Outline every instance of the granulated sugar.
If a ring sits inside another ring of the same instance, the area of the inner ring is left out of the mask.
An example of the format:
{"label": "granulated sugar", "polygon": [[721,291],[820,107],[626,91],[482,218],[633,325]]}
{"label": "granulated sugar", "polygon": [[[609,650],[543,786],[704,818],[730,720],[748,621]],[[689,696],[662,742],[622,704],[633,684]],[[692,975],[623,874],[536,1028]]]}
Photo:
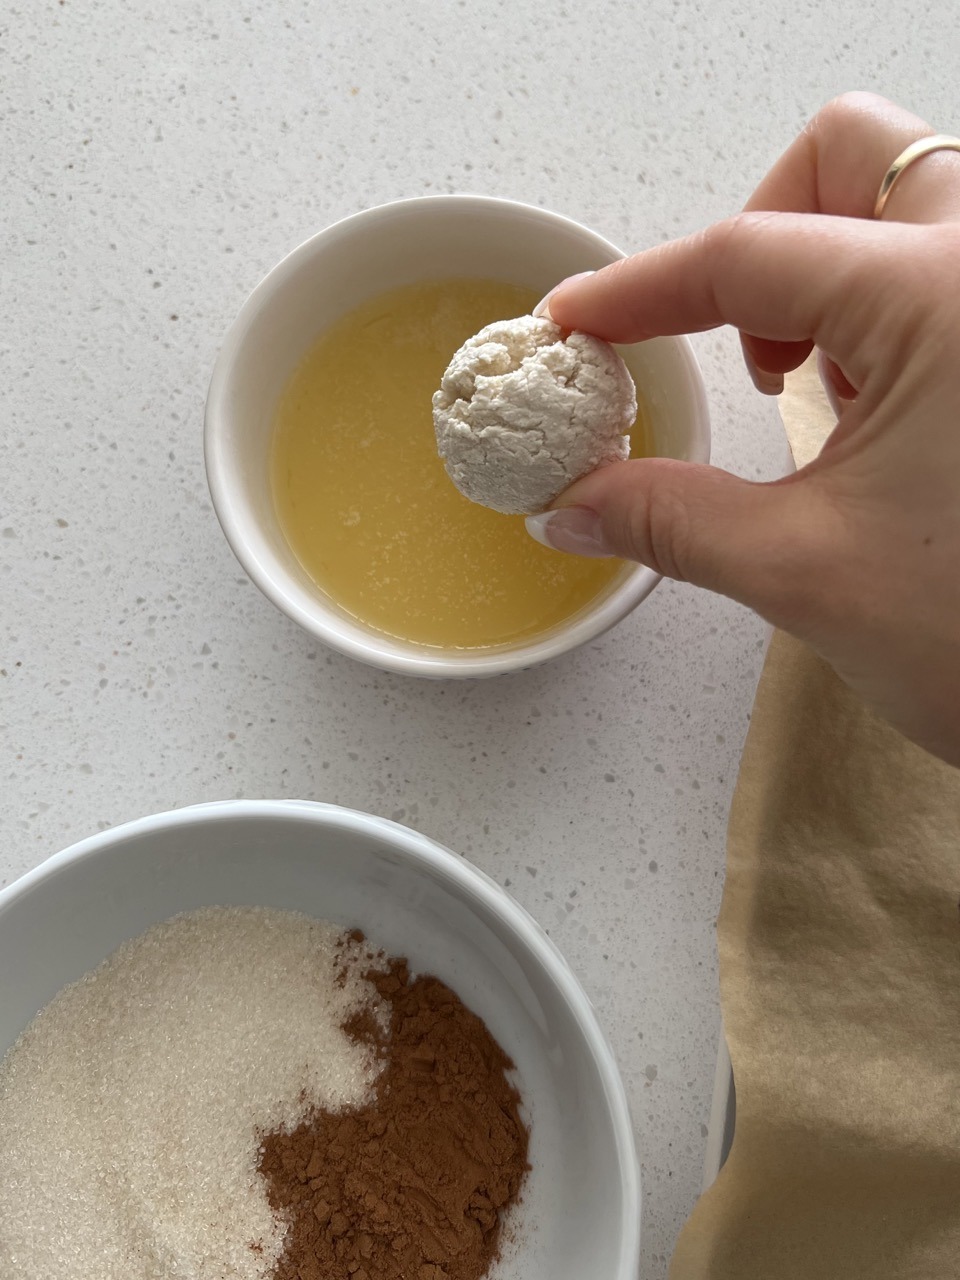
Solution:
{"label": "granulated sugar", "polygon": [[95,971],[59,994],[36,1018],[0,1066],[0,1277],[22,1280],[265,1280],[281,1255],[286,1227],[272,1213],[257,1171],[259,1134],[299,1123],[311,1108],[338,1109],[365,1101],[378,1069],[371,1050],[341,1030],[352,1014],[376,997],[353,965],[344,966],[344,935],[336,928],[287,911],[216,908],[178,916],[124,945]]}

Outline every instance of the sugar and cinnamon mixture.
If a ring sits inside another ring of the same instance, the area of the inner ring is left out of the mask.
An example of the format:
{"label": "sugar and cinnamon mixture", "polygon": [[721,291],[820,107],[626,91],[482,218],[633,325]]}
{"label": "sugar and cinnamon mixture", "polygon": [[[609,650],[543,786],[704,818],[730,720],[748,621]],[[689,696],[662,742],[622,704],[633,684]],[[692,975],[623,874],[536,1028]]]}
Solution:
{"label": "sugar and cinnamon mixture", "polygon": [[437,978],[411,976],[404,961],[373,952],[359,936],[292,912],[215,907],[176,917],[123,945],[97,969],[63,991],[36,1017],[0,1065],[0,1275],[44,1280],[480,1280],[498,1254],[504,1216],[518,1197],[526,1169],[528,1134],[509,1075],[512,1065],[481,1021]]}

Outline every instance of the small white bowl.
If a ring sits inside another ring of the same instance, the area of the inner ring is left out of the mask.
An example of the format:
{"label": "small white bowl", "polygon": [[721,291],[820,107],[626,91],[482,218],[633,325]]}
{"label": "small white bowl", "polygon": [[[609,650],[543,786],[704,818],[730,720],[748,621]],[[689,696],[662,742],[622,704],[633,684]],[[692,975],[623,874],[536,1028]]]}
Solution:
{"label": "small white bowl", "polygon": [[363,930],[373,942],[447,982],[486,1023],[513,1061],[531,1132],[530,1171],[496,1276],[502,1280],[635,1280],[639,1262],[640,1194],[638,1166],[625,1093],[611,1052],[584,992],[552,942],[505,890],[462,859],[413,831],[383,819],[332,806],[303,802],[242,801],[203,805],[142,819],[81,841],[0,893],[0,1057],[31,1019],[64,985],[80,978],[124,941],[178,912],[214,905],[286,908]]}
{"label": "small white bowl", "polygon": [[[620,620],[649,594],[660,578],[647,567],[627,566],[607,591],[561,625],[533,639],[476,650],[441,649],[395,639],[361,623],[318,589],[297,561],[279,525],[272,498],[269,459],[272,421],[277,401],[292,372],[323,331],[346,312],[378,293],[417,281],[479,276],[523,285],[542,294],[569,274],[602,267],[625,255],[591,230],[556,214],[507,200],[473,196],[433,196],[390,203],[349,217],[304,242],[270,272],[251,294],[226,338],[215,367],[206,403],[204,449],[211,498],[228,542],[254,583],[286,614],[329,646],[382,669],[438,678],[486,676],[529,667],[591,640]],[[656,454],[701,463],[709,460],[709,424],[703,381],[690,345],[684,338],[663,338],[621,349],[650,417]]]}

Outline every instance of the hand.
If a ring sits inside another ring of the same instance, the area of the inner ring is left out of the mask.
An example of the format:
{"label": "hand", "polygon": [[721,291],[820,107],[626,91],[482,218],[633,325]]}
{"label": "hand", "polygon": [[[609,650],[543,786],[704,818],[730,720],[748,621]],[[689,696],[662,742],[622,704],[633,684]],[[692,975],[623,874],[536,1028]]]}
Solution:
{"label": "hand", "polygon": [[560,549],[633,558],[664,574],[724,593],[811,644],[847,681],[906,734],[942,757],[960,765],[960,154],[940,151],[916,161],[895,184],[881,223],[871,217],[886,168],[909,143],[931,132],[926,124],[882,99],[860,94],[841,97],[820,112],[767,176],[742,214],[699,234],[634,256],[590,276],[563,284],[548,298],[549,312],[558,323],[622,343],[732,324],[741,331],[747,364],[761,390],[778,392],[784,375],[818,347],[839,419],[820,457],[796,474],[771,484],[751,483],[714,468],[659,459],[629,461],[596,471],[572,486],[546,515],[532,518],[539,537]]}

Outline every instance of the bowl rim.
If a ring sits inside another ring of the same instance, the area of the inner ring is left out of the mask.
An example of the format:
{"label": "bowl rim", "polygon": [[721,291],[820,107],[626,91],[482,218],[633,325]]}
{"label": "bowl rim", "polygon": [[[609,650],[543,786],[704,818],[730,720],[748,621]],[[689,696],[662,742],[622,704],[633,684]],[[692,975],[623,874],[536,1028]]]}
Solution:
{"label": "bowl rim", "polygon": [[613,1130],[620,1183],[621,1228],[616,1270],[609,1280],[635,1280],[640,1254],[642,1198],[639,1161],[625,1087],[610,1045],[588,996],[561,951],[536,920],[505,888],[470,861],[427,836],[390,819],[325,802],[287,799],[211,801],[142,817],[85,838],[56,853],[0,891],[0,917],[41,884],[55,878],[60,872],[143,835],[238,820],[264,819],[321,826],[361,834],[386,844],[413,864],[457,887],[468,897],[478,900],[531,954],[565,1002],[599,1074],[605,1104]]}
{"label": "bowl rim", "polygon": [[[496,196],[464,194],[434,194],[390,201],[349,214],[303,240],[266,273],[246,299],[224,337],[213,370],[205,403],[203,441],[205,469],[213,507],[226,539],[242,568],[265,597],[306,631],[331,648],[377,668],[402,674],[442,678],[484,677],[526,669],[590,642],[623,619],[652,592],[663,576],[646,566],[632,564],[616,587],[574,619],[533,640],[490,649],[464,650],[462,654],[420,648],[342,617],[317,597],[307,609],[291,591],[286,570],[279,575],[261,559],[246,530],[256,519],[225,477],[229,467],[227,391],[247,334],[266,301],[287,285],[326,241],[388,218],[443,206],[462,211],[471,208],[505,216],[534,217],[541,223],[576,235],[613,261],[627,256],[618,246],[575,219],[531,204]],[[688,376],[695,421],[690,450],[691,461],[709,462],[711,437],[707,399],[702,374],[690,341],[680,334],[663,340],[672,343]]]}

